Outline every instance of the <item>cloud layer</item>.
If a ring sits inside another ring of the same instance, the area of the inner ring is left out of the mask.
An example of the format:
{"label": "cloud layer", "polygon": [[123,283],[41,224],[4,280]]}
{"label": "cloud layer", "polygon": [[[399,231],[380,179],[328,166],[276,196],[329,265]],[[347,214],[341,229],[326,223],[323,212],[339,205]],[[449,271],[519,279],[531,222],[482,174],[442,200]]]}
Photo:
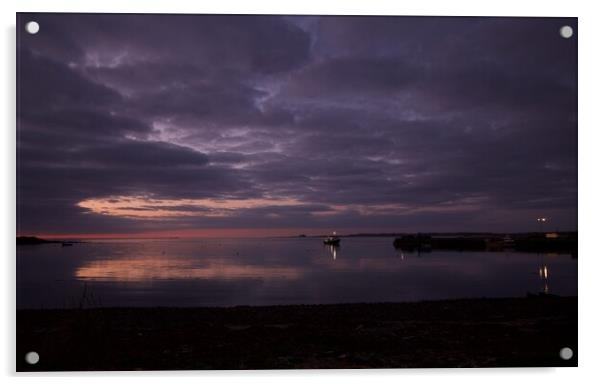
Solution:
{"label": "cloud layer", "polygon": [[[577,201],[577,97],[576,38],[562,39],[557,30],[566,23],[576,29],[576,19],[542,18],[470,18],[48,14],[18,14],[18,31],[31,19],[42,25],[36,36],[19,32],[17,47],[18,63],[18,233],[107,233],[210,228],[269,228],[366,229],[398,231],[520,231],[537,229],[535,217],[548,216],[555,229],[576,229]],[[155,209],[166,215],[151,215]]]}

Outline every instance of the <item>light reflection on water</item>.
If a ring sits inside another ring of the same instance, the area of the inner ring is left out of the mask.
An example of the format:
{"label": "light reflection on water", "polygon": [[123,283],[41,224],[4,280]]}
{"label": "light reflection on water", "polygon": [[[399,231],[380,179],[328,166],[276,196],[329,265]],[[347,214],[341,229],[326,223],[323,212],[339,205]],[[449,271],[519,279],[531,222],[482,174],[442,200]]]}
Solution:
{"label": "light reflection on water", "polygon": [[18,247],[17,306],[21,308],[56,307],[73,306],[85,285],[104,306],[215,306],[358,302],[408,301],[431,299],[480,297],[523,297],[527,292],[566,295],[577,295],[577,261],[568,255],[544,255],[509,252],[472,252],[438,251],[420,254],[393,249],[391,238],[344,238],[340,247],[322,245],[321,239],[309,238],[274,239],[144,240],[89,242],[65,248],[55,244]]}
{"label": "light reflection on water", "polygon": [[337,256],[337,252],[340,246],[338,245],[329,245],[325,246],[327,247],[329,251],[332,256],[333,260],[336,260]]}
{"label": "light reflection on water", "polygon": [[211,258],[203,259],[202,264],[195,260],[180,258],[171,258],[167,259],[162,256],[155,257],[129,258],[111,260],[93,261],[75,270],[75,277],[80,280],[99,281],[118,281],[133,282],[155,280],[219,279],[229,279],[255,277],[264,277],[294,279],[299,277],[302,273],[301,269],[287,267],[255,266],[251,265],[237,264],[217,258]]}

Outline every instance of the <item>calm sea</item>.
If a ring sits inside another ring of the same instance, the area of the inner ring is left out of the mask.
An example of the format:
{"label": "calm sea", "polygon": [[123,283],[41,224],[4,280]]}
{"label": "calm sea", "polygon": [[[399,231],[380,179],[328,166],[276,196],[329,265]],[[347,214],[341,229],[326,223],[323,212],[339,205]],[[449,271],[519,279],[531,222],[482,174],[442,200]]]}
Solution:
{"label": "calm sea", "polygon": [[408,301],[480,297],[524,297],[527,292],[566,295],[577,295],[577,260],[568,255],[507,252],[474,252],[436,251],[421,254],[402,252],[393,247],[392,238],[343,238],[340,248],[324,246],[319,238],[125,240],[90,241],[69,247],[53,244],[17,247],[17,308],[45,308],[91,306],[215,306]]}

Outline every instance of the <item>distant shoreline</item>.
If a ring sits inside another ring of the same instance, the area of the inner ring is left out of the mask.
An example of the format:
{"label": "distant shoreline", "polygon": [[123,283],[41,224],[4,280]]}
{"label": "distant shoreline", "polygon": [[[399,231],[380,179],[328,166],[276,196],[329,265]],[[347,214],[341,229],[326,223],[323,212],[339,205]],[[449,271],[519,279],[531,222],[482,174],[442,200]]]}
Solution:
{"label": "distant shoreline", "polygon": [[[397,237],[405,235],[412,235],[419,234],[440,237],[454,236],[471,237],[481,237],[504,236],[508,235],[513,236],[522,236],[552,233],[572,235],[578,234],[578,231],[544,231],[540,232],[406,232],[384,233],[362,233],[340,234],[336,235],[341,238],[362,237]],[[299,234],[301,235],[286,236],[282,236],[279,238],[301,238],[305,237],[310,238],[321,238],[329,236],[333,234],[307,235]]]}
{"label": "distant shoreline", "polygon": [[[33,238],[42,241],[38,243],[55,243],[70,240],[160,240],[181,239],[185,240],[204,239],[263,239],[286,238],[323,238],[333,235],[330,233],[323,233],[325,234],[309,235],[302,234],[288,235],[257,236],[221,237],[206,237],[184,236],[157,236],[141,237],[135,236],[109,237],[63,236],[57,236],[47,237],[39,236],[16,236],[17,240],[25,238]],[[571,235],[577,235],[579,231],[543,231],[539,232],[533,231],[531,232],[401,232],[379,233],[362,233],[336,234],[341,238],[368,237],[397,237],[407,235],[420,234],[440,237],[447,236],[478,237],[504,236],[508,235],[513,236],[522,236],[552,233]]]}
{"label": "distant shoreline", "polygon": [[[573,257],[577,257],[578,243],[578,232],[554,232],[504,233],[474,233],[462,232],[458,233],[364,233],[341,235],[337,237],[342,239],[353,238],[388,238],[393,239],[392,245],[397,249],[407,251],[430,252],[434,250],[482,251],[554,252],[563,252],[570,253]],[[17,237],[16,242],[17,246],[60,243],[64,246],[69,246],[76,243],[111,241],[194,240],[205,240],[250,239],[254,240],[269,239],[308,239],[313,240],[325,238],[327,235],[306,235],[302,234],[297,236],[275,237],[219,238],[179,238],[175,237],[159,238],[104,238],[94,239],[86,238],[75,240],[59,240],[55,239],[49,240],[33,236]]]}
{"label": "distant shoreline", "polygon": [[41,238],[34,236],[17,236],[16,239],[16,246],[23,245],[30,245],[53,244],[65,244],[82,243],[82,240],[69,240],[65,239],[61,240],[57,239],[47,239]]}

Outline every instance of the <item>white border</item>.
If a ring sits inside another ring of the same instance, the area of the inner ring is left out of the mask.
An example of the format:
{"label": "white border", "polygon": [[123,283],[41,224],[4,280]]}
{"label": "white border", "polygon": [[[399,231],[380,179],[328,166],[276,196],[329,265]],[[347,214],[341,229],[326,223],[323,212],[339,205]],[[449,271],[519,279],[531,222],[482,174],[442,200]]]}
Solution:
{"label": "white border", "polygon": [[4,252],[0,256],[1,299],[0,374],[7,377],[8,383],[31,383],[39,381],[41,375],[14,375],[14,339],[15,245],[15,100],[15,11],[154,13],[247,13],[324,14],[460,15],[465,16],[565,16],[578,17],[579,55],[579,214],[580,249],[579,256],[579,368],[544,369],[386,370],[199,372],[91,373],[49,374],[43,381],[47,383],[104,383],[109,380],[118,384],[142,377],[150,384],[165,383],[168,377],[177,376],[179,383],[196,383],[208,381],[232,383],[242,380],[257,384],[280,383],[285,380],[290,384],[318,381],[330,382],[340,380],[353,384],[375,381],[398,384],[401,380],[413,383],[438,383],[481,384],[484,380],[490,385],[508,383],[519,380],[552,384],[565,384],[575,382],[598,382],[601,377],[598,373],[601,319],[598,277],[601,270],[600,258],[594,243],[600,232],[595,220],[600,217],[600,166],[602,162],[600,158],[600,102],[602,57],[600,33],[602,22],[600,8],[594,1],[547,1],[507,0],[503,1],[437,0],[403,1],[361,0],[307,0],[291,2],[271,0],[194,2],[190,0],[151,0],[126,2],[122,0],[82,1],[54,0],[50,2],[39,0],[21,0],[14,3],[0,2],[2,25],[2,60],[0,105],[3,122],[1,146],[2,216],[0,232]]}

